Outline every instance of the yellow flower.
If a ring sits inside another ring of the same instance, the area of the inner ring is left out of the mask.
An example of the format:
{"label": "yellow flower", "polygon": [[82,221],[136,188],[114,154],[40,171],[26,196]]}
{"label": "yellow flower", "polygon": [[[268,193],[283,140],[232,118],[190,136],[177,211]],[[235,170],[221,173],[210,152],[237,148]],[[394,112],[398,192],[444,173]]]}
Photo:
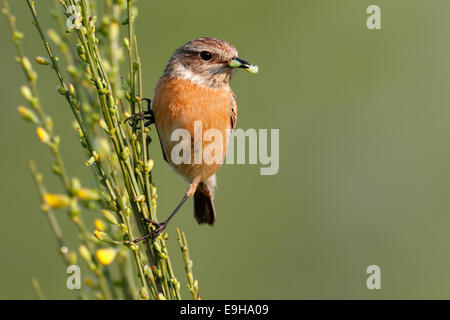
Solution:
{"label": "yellow flower", "polygon": [[96,252],[96,256],[99,262],[103,265],[110,265],[114,260],[117,254],[117,252],[115,249],[111,248],[107,248],[103,249],[98,249]]}
{"label": "yellow flower", "polygon": [[100,219],[95,219],[94,221],[94,225],[97,230],[104,231],[106,228],[104,222]]}
{"label": "yellow flower", "polygon": [[39,139],[42,142],[48,144],[50,141],[50,136],[47,132],[46,130],[41,127],[38,127],[36,131]]}
{"label": "yellow flower", "polygon": [[52,208],[63,208],[67,207],[70,203],[70,198],[66,195],[61,194],[57,194],[45,193],[44,196],[45,203]]}

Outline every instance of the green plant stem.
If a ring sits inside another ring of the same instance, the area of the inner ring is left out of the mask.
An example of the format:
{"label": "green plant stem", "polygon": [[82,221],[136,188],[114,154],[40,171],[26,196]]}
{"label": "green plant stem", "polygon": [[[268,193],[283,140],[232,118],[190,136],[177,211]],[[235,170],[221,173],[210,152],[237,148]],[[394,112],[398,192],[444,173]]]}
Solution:
{"label": "green plant stem", "polygon": [[[49,56],[52,62],[55,71],[62,87],[65,88],[66,92],[65,96],[69,102],[81,128],[84,124],[77,109],[76,103],[68,90],[56,59],[53,54],[49,44],[43,32],[37,17],[37,13],[34,6],[34,1],[30,0],[27,0],[28,5],[34,19],[34,23],[40,35]],[[98,272],[96,272],[99,282],[100,289],[107,300],[110,296],[109,290],[106,288],[104,275],[101,271],[101,266],[95,258],[90,247],[88,240],[87,232],[80,217],[79,219],[74,221],[81,232],[83,236],[83,241],[90,252],[92,259],[96,265]],[[64,182],[64,187],[68,195],[72,197],[71,190],[70,180],[64,170],[61,170],[60,175]],[[55,148],[52,148],[57,159],[63,163],[59,154],[59,149]],[[87,144],[89,144],[86,134],[88,132],[82,131],[85,135]],[[102,170],[99,164],[99,169]],[[92,148],[92,154],[94,151]]]}
{"label": "green plant stem", "polygon": [[[34,0],[27,0],[27,2],[33,17],[35,25],[43,42],[48,55],[51,60],[53,68],[54,69],[62,87],[66,91],[65,96],[70,106],[80,128],[84,136],[87,147],[91,155],[95,155],[95,151],[91,144],[88,132],[79,112],[79,107],[80,107],[67,89],[67,86],[59,67],[59,65],[53,53],[40,25],[34,5]],[[115,198],[110,182],[103,168],[100,160],[97,160],[96,162],[100,177],[101,177],[104,184],[108,189],[111,195]]]}
{"label": "green plant stem", "polygon": [[194,279],[192,267],[192,261],[190,258],[189,251],[186,238],[184,232],[179,232],[181,231],[177,228],[176,230],[177,234],[177,239],[183,256],[183,260],[185,265],[185,269],[187,277],[188,283],[188,288],[191,293],[193,299],[196,300],[200,299],[200,297],[198,293],[198,285],[197,285],[195,280]]}
{"label": "green plant stem", "polygon": [[[68,258],[64,254],[62,248],[68,248],[65,244],[63,234],[55,215],[53,211],[50,207],[46,206],[44,196],[46,193],[46,189],[43,183],[42,178],[43,180],[42,174],[39,173],[34,162],[30,160],[29,164],[29,168],[31,172],[38,191],[40,195],[41,199],[41,203],[43,207],[43,211],[48,219],[51,229],[57,241],[59,247],[59,251],[63,258],[66,267],[70,265]],[[79,291],[78,294],[81,299],[86,298],[83,292]]]}

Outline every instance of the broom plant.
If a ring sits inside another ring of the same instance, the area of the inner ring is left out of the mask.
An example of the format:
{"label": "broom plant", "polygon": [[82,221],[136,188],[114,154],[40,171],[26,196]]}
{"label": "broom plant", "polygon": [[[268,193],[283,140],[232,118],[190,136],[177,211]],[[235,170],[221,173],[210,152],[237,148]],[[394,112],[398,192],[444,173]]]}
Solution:
{"label": "broom plant", "polygon": [[[25,74],[26,83],[20,88],[25,104],[18,107],[19,114],[26,121],[35,125],[38,139],[49,149],[53,159],[52,168],[56,178],[60,180],[62,187],[59,191],[47,190],[43,179],[34,162],[30,162],[30,169],[41,199],[41,209],[47,218],[58,245],[58,251],[66,267],[76,266],[79,261],[84,261],[89,272],[77,293],[79,299],[181,299],[180,284],[174,273],[167,247],[168,236],[166,232],[153,239],[147,239],[140,242],[132,241],[151,232],[156,228],[149,221],[157,221],[157,191],[152,176],[154,162],[151,156],[150,128],[145,126],[144,119],[136,118],[126,121],[133,115],[142,112],[148,107],[149,101],[143,98],[142,67],[134,25],[138,11],[132,0],[54,0],[51,14],[56,23],[57,29],[46,29],[41,20],[38,1],[26,0],[32,21],[42,42],[42,55],[31,59],[27,57],[22,44],[24,35],[17,29],[15,19],[6,0],[2,0],[2,13],[6,18],[17,53],[16,60]],[[51,116],[45,111],[44,102],[39,91],[37,65],[54,69],[58,89],[54,92],[64,98],[74,118],[72,126],[80,141],[80,152],[84,153],[86,158],[84,165],[90,168],[95,182],[89,186],[83,185],[79,179],[70,175],[60,149],[62,141],[55,131]],[[177,229],[177,238],[186,272],[187,286],[193,299],[199,299],[198,282],[194,277],[185,234]],[[75,247],[67,243],[58,220],[59,210],[66,210],[79,235],[80,243]],[[93,212],[97,218],[92,227],[86,224],[83,218],[86,212]],[[39,298],[44,297],[37,280],[32,279]]]}

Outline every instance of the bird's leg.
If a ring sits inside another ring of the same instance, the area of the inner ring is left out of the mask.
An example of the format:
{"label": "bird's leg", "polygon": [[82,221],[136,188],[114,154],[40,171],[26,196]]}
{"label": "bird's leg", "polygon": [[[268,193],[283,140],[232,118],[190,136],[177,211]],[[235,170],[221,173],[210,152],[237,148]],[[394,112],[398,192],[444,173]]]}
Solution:
{"label": "bird's leg", "polygon": [[154,123],[154,114],[152,109],[151,108],[151,99],[147,98],[143,98],[141,99],[147,102],[147,107],[146,105],[147,110],[142,112],[136,113],[127,118],[124,122],[125,124],[129,119],[147,120],[144,124],[144,126],[149,126]]}
{"label": "bird's leg", "polygon": [[147,219],[145,220],[150,223],[156,227],[156,229],[149,234],[143,236],[132,241],[136,243],[145,239],[150,238],[153,243],[156,239],[167,226],[170,221],[175,215],[189,197],[193,196],[197,188],[199,183],[199,179],[195,179],[189,186],[183,198],[180,202],[175,209],[165,221],[161,223],[157,223]]}
{"label": "bird's leg", "polygon": [[135,243],[141,241],[150,237],[153,243],[156,239],[167,226],[169,222],[175,215],[182,206],[189,196],[186,194],[175,209],[171,214],[165,221],[161,223],[157,223],[147,219],[145,220],[150,223],[156,227],[156,229],[152,232],[148,234],[134,240],[132,241]]}

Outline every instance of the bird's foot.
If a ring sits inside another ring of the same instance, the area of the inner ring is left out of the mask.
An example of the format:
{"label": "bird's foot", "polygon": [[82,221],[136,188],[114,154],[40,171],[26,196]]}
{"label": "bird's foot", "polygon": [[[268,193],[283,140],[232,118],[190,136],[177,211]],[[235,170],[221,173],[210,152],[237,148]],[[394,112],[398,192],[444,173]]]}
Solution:
{"label": "bird's foot", "polygon": [[[125,123],[132,119],[143,120],[147,120],[144,124],[145,127],[149,126],[154,123],[155,123],[153,110],[151,110],[151,99],[147,98],[143,98],[141,99],[147,102],[147,107],[146,105],[147,110],[142,112],[136,113],[127,118],[124,122]],[[139,130],[141,128],[135,127]]]}
{"label": "bird's foot", "polygon": [[150,238],[152,244],[167,226],[167,222],[159,223],[152,221],[148,219],[143,219],[150,224],[155,227],[155,228],[152,232],[148,234],[133,240],[134,243],[137,243],[145,239]]}

